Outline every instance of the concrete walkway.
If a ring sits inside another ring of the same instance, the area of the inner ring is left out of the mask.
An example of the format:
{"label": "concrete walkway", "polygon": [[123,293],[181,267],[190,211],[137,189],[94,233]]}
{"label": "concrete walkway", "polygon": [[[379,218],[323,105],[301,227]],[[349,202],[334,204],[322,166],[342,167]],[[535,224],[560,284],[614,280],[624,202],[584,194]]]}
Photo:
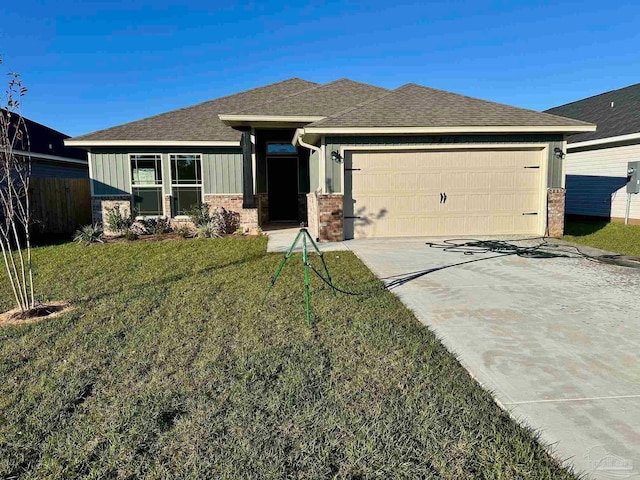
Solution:
{"label": "concrete walkway", "polygon": [[[268,237],[267,253],[280,252],[286,253],[294,241],[299,231],[300,227],[298,226],[291,226],[293,227],[279,228],[272,228],[264,232]],[[338,242],[322,243],[316,242],[321,251],[334,251],[347,250],[347,248],[343,242]],[[302,244],[300,243],[294,251],[298,252],[302,251]],[[310,250],[312,248],[309,244]]]}
{"label": "concrete walkway", "polygon": [[[392,289],[423,323],[432,329],[478,381],[493,393],[498,402],[518,419],[539,431],[556,455],[593,479],[640,478],[640,270],[603,264],[578,258],[535,259],[491,254],[468,255],[431,248],[424,243],[428,239],[386,240],[353,240],[344,243],[379,276],[394,285]],[[424,275],[406,275],[421,270]]]}

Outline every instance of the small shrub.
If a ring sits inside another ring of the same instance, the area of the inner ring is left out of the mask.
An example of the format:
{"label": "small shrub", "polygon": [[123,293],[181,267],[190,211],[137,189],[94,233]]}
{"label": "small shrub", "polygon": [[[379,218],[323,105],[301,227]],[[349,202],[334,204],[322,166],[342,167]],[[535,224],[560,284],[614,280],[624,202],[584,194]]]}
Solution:
{"label": "small shrub", "polygon": [[200,226],[202,232],[210,232],[211,234],[204,237],[200,236],[196,233],[199,238],[210,238],[219,237],[223,235],[233,233],[238,229],[240,222],[239,213],[230,211],[218,206],[212,213],[207,203],[202,203],[192,208],[188,213],[190,219],[196,227],[196,231]]}
{"label": "small shrub", "polygon": [[155,235],[159,235],[169,233],[173,231],[170,221],[166,218],[162,217],[157,217],[159,218],[154,219],[155,221],[153,225],[152,232]]}
{"label": "small shrub", "polygon": [[210,209],[208,203],[201,203],[190,208],[187,213],[191,221],[196,227],[201,226],[207,225],[210,220]]}
{"label": "small shrub", "polygon": [[149,235],[152,233],[151,232],[148,228],[144,220],[138,220],[133,223],[129,229],[132,232],[139,236]]}
{"label": "small shrub", "polygon": [[131,209],[128,215],[122,213],[118,204],[113,208],[106,208],[107,216],[107,225],[109,230],[116,233],[123,234],[128,230],[130,230],[135,221],[136,214],[135,209]]}
{"label": "small shrub", "polygon": [[179,227],[176,231],[176,232],[180,237],[184,238],[188,238],[194,235],[193,230],[189,227],[185,225]]}
{"label": "small shrub", "polygon": [[151,218],[143,218],[137,221],[133,224],[132,229],[139,235],[159,235],[172,232],[172,229],[169,220],[163,217],[153,217]]}
{"label": "small shrub", "polygon": [[103,237],[104,233],[102,227],[98,224],[89,224],[91,225],[86,225],[77,230],[72,241],[86,245],[93,243],[104,243]]}
{"label": "small shrub", "polygon": [[224,233],[229,234],[235,232],[240,226],[240,216],[238,212],[230,211],[223,208],[219,208],[216,212],[218,212],[222,215],[225,227],[223,228],[225,229]]}
{"label": "small shrub", "polygon": [[125,230],[124,229],[123,234],[124,238],[128,241],[132,241],[137,240],[138,236],[134,231],[129,228]]}
{"label": "small shrub", "polygon": [[197,225],[195,229],[195,238],[215,238],[220,237],[219,230],[218,226],[212,222],[202,225]]}

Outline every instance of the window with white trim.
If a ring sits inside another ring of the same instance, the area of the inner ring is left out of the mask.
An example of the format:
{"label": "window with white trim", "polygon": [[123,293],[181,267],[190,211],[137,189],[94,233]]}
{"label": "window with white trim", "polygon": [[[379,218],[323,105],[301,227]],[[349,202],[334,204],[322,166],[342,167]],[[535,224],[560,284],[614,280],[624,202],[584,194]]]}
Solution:
{"label": "window with white trim", "polygon": [[172,193],[174,204],[174,209],[175,215],[187,215],[189,210],[202,202],[202,165],[201,155],[197,154],[170,154],[170,160],[172,179]]}
{"label": "window with white trim", "polygon": [[131,179],[134,208],[139,216],[157,216],[163,214],[162,190],[162,163],[160,154],[131,154],[130,157],[132,178]]}

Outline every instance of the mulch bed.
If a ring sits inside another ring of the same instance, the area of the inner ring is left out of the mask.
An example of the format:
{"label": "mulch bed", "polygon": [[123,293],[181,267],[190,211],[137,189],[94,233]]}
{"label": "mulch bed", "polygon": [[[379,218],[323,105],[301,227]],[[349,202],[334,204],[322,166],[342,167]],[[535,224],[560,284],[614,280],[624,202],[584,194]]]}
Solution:
{"label": "mulch bed", "polygon": [[24,312],[17,308],[8,311],[0,314],[0,327],[6,326],[26,324],[48,319],[54,318],[73,309],[73,307],[70,303],[62,301],[39,303],[34,308]]}

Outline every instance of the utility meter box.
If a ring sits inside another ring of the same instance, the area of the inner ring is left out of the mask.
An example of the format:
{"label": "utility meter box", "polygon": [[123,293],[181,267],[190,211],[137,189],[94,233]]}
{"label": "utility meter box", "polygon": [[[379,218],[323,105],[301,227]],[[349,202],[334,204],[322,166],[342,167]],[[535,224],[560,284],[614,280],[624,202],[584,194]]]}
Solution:
{"label": "utility meter box", "polygon": [[633,162],[628,162],[628,166],[627,175],[629,180],[627,184],[627,193],[640,193],[640,161],[635,161]]}

